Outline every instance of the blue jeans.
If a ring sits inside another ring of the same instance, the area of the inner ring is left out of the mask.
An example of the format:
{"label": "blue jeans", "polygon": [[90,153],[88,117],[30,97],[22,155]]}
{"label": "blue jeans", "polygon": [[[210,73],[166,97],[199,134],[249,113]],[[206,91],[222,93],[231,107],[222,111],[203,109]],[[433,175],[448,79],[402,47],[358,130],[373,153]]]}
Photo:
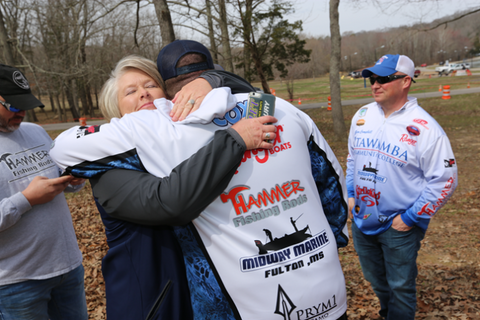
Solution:
{"label": "blue jeans", "polygon": [[371,236],[363,234],[353,222],[352,225],[352,232],[355,249],[358,255],[364,276],[371,284],[373,289],[380,301],[381,309],[379,314],[387,320],[412,320],[415,318],[416,302],[416,286],[417,268],[416,261],[421,244],[420,243],[423,238],[425,233],[422,229],[415,227],[406,232],[401,232],[396,230],[391,227],[382,234]]}
{"label": "blue jeans", "polygon": [[65,274],[48,279],[42,280],[30,280],[18,283],[8,285],[0,286],[0,320],[59,320],[63,319],[76,320],[84,320],[88,319],[85,293],[84,288],[84,269],[82,265]]}

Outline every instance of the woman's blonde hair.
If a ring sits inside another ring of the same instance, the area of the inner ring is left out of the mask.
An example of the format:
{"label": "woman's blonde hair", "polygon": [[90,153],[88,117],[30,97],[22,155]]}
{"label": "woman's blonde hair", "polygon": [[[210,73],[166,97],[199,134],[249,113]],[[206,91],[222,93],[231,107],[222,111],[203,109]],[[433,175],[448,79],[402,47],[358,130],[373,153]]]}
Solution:
{"label": "woman's blonde hair", "polygon": [[162,89],[165,93],[165,87],[164,82],[159,72],[158,72],[156,64],[152,61],[143,57],[135,55],[130,55],[121,59],[117,64],[111,73],[109,78],[102,87],[99,98],[99,107],[105,119],[109,121],[112,117],[121,118],[122,116],[119,109],[118,94],[118,79],[130,70],[134,69],[142,71],[153,79]]}

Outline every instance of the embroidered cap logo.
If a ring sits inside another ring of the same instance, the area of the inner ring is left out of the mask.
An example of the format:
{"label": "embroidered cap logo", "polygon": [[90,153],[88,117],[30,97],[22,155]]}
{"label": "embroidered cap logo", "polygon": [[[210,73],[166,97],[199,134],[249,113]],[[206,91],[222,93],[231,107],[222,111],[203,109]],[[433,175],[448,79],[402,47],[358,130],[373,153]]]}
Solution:
{"label": "embroidered cap logo", "polygon": [[18,71],[15,71],[13,74],[13,80],[17,85],[23,89],[28,90],[30,87],[27,80],[26,79],[23,75],[23,74]]}

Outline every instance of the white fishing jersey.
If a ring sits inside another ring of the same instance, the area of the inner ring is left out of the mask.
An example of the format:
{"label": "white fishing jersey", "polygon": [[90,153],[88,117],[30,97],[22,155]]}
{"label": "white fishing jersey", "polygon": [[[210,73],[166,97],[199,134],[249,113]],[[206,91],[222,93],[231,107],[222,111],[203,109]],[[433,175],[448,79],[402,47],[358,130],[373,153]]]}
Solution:
{"label": "white fishing jersey", "polygon": [[[306,114],[281,99],[276,98],[277,136],[272,150],[257,150],[247,151],[241,164],[224,193],[208,206],[200,216],[192,222],[201,247],[206,254],[206,259],[232,310],[221,313],[213,307],[208,310],[192,301],[195,317],[199,319],[337,319],[345,313],[347,305],[345,282],[338,256],[336,238],[324,213],[329,208],[346,208],[346,191],[342,168],[314,123]],[[228,89],[221,88],[213,91],[206,97],[201,108],[178,124],[170,120],[171,102],[161,99],[154,101],[158,110],[145,111],[129,114],[100,127],[75,127],[61,134],[51,150],[51,156],[63,169],[96,170],[108,166],[139,169],[143,166],[149,172],[160,177],[168,175],[173,168],[211,140],[216,130],[228,128],[242,118],[247,100],[247,94],[230,95]],[[197,263],[196,271],[188,266],[194,259],[185,258],[188,276],[194,277],[193,273],[205,273]],[[192,287],[207,286],[199,276],[195,283],[190,282],[193,298],[200,289]],[[179,240],[186,256],[191,249],[183,246],[180,232]],[[322,185],[329,187],[319,195]],[[311,163],[312,153],[316,162]],[[135,164],[138,157],[142,164]]]}
{"label": "white fishing jersey", "polygon": [[456,161],[448,138],[436,120],[417,104],[417,98],[409,98],[405,105],[386,119],[383,110],[375,101],[359,109],[353,118],[349,136],[349,153],[347,161],[347,180],[348,196],[355,198],[354,218],[357,226],[364,234],[373,235],[382,233],[390,227],[395,216],[401,214],[402,220],[409,226],[418,226],[425,231],[431,218],[447,201],[453,193],[458,183]]}

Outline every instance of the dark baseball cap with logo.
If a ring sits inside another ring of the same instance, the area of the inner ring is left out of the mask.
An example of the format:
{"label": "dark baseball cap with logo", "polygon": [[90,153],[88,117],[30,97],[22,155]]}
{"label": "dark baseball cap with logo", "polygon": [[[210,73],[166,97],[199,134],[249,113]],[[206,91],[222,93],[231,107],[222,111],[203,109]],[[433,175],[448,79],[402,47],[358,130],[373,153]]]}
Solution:
{"label": "dark baseball cap with logo", "polygon": [[30,86],[26,78],[21,71],[16,68],[2,64],[0,64],[0,94],[7,103],[11,104],[12,107],[21,110],[29,110],[38,107],[45,107],[31,92]]}
{"label": "dark baseball cap with logo", "polygon": [[[207,70],[215,68],[210,52],[204,45],[196,41],[190,40],[177,40],[162,48],[157,58],[157,67],[163,79],[166,80],[176,77],[180,75],[202,70]],[[206,62],[195,63],[178,68],[176,66],[180,58],[188,53],[196,53],[204,55],[206,58]]]}

